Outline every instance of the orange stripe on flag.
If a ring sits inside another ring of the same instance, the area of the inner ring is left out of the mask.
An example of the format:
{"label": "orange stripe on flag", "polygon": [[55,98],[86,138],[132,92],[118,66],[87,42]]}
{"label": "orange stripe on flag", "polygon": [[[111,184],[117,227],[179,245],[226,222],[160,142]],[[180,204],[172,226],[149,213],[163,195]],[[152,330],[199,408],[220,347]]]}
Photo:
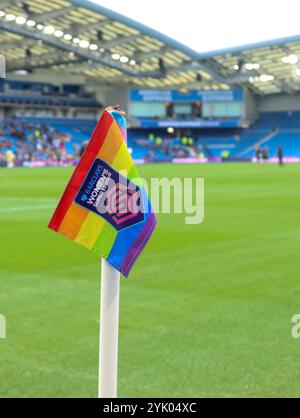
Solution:
{"label": "orange stripe on flag", "polygon": [[75,239],[82,226],[82,225],[86,218],[88,214],[87,210],[73,203],[72,203],[65,217],[62,222],[58,231],[59,233],[64,235],[73,240]]}
{"label": "orange stripe on flag", "polygon": [[106,139],[100,151],[99,152],[97,157],[102,159],[109,164],[112,165],[113,162],[116,156],[124,142],[121,132],[117,124],[112,124],[110,128],[109,129]]}

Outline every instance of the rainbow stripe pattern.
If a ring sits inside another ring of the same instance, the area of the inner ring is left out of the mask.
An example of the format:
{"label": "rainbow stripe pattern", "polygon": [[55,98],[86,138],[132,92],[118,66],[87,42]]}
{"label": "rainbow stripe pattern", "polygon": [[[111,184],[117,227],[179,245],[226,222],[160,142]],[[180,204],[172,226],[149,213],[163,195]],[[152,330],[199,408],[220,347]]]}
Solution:
{"label": "rainbow stripe pattern", "polygon": [[114,108],[108,108],[103,113],[84,152],[50,221],[49,228],[54,231],[93,251],[100,257],[104,258],[126,277],[148,241],[156,225],[156,218],[145,190],[139,178],[138,173],[126,144],[127,135],[125,114]]}

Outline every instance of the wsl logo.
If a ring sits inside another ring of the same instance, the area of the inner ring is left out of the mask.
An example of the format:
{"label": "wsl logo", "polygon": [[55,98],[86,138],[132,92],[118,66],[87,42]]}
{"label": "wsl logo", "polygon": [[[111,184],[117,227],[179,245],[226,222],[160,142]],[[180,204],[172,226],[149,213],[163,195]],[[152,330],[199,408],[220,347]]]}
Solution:
{"label": "wsl logo", "polygon": [[[116,225],[123,226],[127,224],[132,220],[136,221],[138,217],[139,213],[139,206],[141,201],[141,197],[140,190],[132,190],[122,183],[118,183],[109,189],[106,194],[106,200],[105,202],[109,212],[112,216],[112,220],[114,221]],[[142,216],[141,222],[144,218]]]}
{"label": "wsl logo", "polygon": [[75,199],[75,203],[88,210],[102,217],[114,227],[118,232],[144,221],[144,212],[142,194],[141,189],[128,179],[122,176],[106,163],[100,159],[96,159],[93,164],[78,194]]}

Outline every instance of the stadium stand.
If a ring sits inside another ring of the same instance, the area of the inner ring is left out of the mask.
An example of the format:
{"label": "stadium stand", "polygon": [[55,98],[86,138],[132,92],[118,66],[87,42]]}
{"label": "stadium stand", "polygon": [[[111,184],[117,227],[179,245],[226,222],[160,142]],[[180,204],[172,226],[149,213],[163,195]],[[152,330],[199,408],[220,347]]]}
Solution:
{"label": "stadium stand", "polygon": [[[157,130],[150,135],[148,130],[138,129],[129,129],[128,144],[134,159],[156,162],[179,158],[188,158],[199,157],[202,153],[205,158],[221,158],[229,160],[248,160],[254,158],[257,145],[268,147],[270,157],[276,157],[277,150],[279,145],[283,146],[286,157],[300,157],[300,113],[280,112],[282,113],[263,113],[261,120],[248,129],[227,130],[198,130],[194,132],[192,138],[188,138],[182,129],[181,135],[168,135],[165,130]],[[39,162],[73,164],[76,160],[83,145],[89,138],[97,121],[89,120],[49,118],[48,119],[33,117],[21,117],[11,119],[0,124],[0,157],[3,166],[5,159],[5,152],[12,151],[16,157],[16,164]]]}
{"label": "stadium stand", "polygon": [[88,140],[95,124],[91,121],[77,120],[59,120],[55,119],[46,121],[39,118],[14,118],[5,122],[0,125],[0,159],[3,163],[7,151],[13,152],[15,156],[15,165],[22,165],[32,163],[40,163],[45,162],[49,164],[57,162],[62,164],[73,163],[78,156],[83,143]]}
{"label": "stadium stand", "polygon": [[120,103],[127,113],[129,129],[128,142],[133,158],[141,163],[179,160],[188,162],[223,161],[248,161],[253,159],[257,147],[267,148],[271,158],[276,156],[278,147],[282,145],[285,157],[300,158],[300,101],[297,93],[300,89],[300,73],[299,68],[300,40],[298,36],[201,54],[150,28],[92,2],[79,0],[65,0],[63,7],[60,0],[45,4],[37,0],[7,1],[2,4],[0,14],[0,35],[1,53],[6,59],[6,78],[0,78],[0,165],[7,165],[6,152],[13,153],[16,165],[45,165],[74,164],[91,134],[103,107]]}

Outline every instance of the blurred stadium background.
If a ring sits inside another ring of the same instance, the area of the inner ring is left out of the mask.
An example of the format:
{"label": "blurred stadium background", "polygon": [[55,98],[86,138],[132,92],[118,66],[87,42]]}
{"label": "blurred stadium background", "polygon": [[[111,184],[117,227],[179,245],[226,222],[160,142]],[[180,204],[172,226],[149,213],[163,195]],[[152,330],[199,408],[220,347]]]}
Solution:
{"label": "blurred stadium background", "polygon": [[0,12],[1,52],[7,63],[7,78],[2,80],[0,86],[1,153],[0,160],[2,165],[6,164],[5,154],[8,149],[15,154],[15,164],[32,166],[72,164],[78,155],[82,143],[89,138],[102,107],[117,102],[127,111],[129,122],[129,143],[134,157],[138,162],[171,161],[178,158],[192,161],[251,160],[255,155],[255,147],[265,148],[271,158],[276,158],[278,146],[282,145],[288,161],[299,161],[299,111],[300,68],[298,64],[300,41],[297,37],[216,52],[200,54],[159,33],[95,4],[78,1],[30,2],[4,1]]}
{"label": "blurred stadium background", "polygon": [[[300,376],[293,364],[298,348],[290,337],[290,319],[297,311],[299,234],[300,92],[300,36],[206,53],[199,53],[137,22],[88,1],[78,0],[11,0],[0,2],[0,53],[6,60],[6,76],[0,79],[0,170],[0,208],[1,242],[0,312],[8,316],[9,339],[0,345],[0,396],[95,396],[97,379],[97,333],[99,272],[94,257],[46,231],[45,225],[102,111],[107,105],[120,104],[128,116],[128,145],[143,177],[159,176],[206,177],[206,222],[201,226],[188,228],[180,216],[160,216],[158,230],[143,259],[138,263],[132,279],[122,288],[120,368],[120,396],[296,396]],[[283,151],[286,168],[277,168],[279,146]],[[257,157],[267,163],[258,169],[253,163]]]}

